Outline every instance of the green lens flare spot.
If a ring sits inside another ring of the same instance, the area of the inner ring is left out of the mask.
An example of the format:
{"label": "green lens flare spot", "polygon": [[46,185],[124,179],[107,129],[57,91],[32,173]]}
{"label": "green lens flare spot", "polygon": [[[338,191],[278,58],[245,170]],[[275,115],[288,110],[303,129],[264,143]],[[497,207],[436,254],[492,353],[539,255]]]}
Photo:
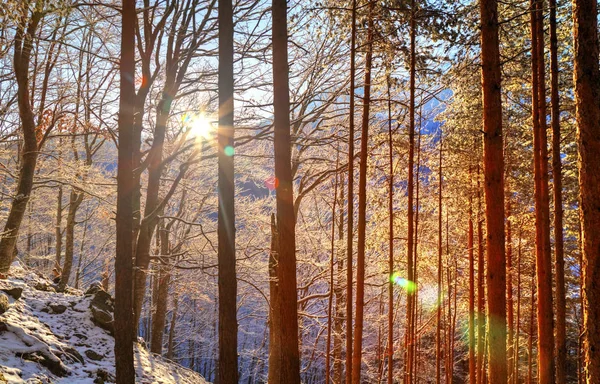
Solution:
{"label": "green lens flare spot", "polygon": [[227,156],[233,156],[235,152],[233,147],[231,146],[226,146],[224,149],[224,154]]}
{"label": "green lens flare spot", "polygon": [[397,285],[404,289],[407,293],[413,293],[415,292],[417,288],[415,283],[405,278],[401,277],[401,275],[397,272],[396,272],[390,276],[390,280],[392,283]]}

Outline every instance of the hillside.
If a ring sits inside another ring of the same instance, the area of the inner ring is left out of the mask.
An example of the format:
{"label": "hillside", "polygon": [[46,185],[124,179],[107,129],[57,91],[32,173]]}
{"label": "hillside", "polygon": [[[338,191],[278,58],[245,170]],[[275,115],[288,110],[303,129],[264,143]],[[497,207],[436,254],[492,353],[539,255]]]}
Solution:
{"label": "hillside", "polygon": [[[0,281],[0,356],[0,383],[110,383],[114,381],[114,339],[111,335],[112,298],[97,285],[93,285],[86,293],[68,288],[68,293],[57,293],[50,281],[17,265],[11,268],[11,277]],[[151,353],[139,342],[135,349],[137,383],[158,383],[199,384],[206,383],[202,377],[194,372]]]}

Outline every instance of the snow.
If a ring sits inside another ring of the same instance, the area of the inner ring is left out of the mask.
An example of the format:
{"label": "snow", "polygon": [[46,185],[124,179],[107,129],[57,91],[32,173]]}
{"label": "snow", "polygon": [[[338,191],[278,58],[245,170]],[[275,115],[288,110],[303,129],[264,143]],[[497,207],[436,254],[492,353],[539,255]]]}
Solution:
{"label": "snow", "polygon": [[[64,383],[74,383],[89,384],[114,382],[114,338],[106,331],[96,326],[92,321],[89,307],[92,296],[86,296],[80,291],[69,289],[67,293],[55,293],[51,287],[48,291],[39,290],[34,287],[52,286],[49,281],[15,264],[11,269],[11,277],[0,281],[0,290],[18,287],[23,288],[22,296],[18,301],[9,296],[10,308],[0,316],[0,383]],[[185,384],[208,384],[199,374],[151,353],[138,343],[135,347],[136,383]],[[49,306],[64,305],[66,309],[63,314],[55,313]]]}

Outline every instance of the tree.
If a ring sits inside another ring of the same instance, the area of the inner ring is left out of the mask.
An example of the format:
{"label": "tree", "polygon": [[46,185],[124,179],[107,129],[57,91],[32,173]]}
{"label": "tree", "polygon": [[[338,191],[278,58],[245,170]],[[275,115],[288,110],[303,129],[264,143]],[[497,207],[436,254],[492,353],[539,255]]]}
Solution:
{"label": "tree", "polygon": [[481,54],[483,99],[484,165],[487,243],[487,273],[486,277],[487,293],[488,344],[489,384],[507,383],[506,340],[506,272],[504,218],[504,160],[502,126],[501,71],[498,32],[498,5],[496,0],[480,0],[481,24]]}
{"label": "tree", "polygon": [[549,17],[550,28],[551,91],[552,163],[553,192],[554,210],[554,243],[556,283],[556,313],[555,336],[556,376],[556,384],[562,384],[566,383],[566,361],[567,357],[566,340],[566,307],[564,250],[563,227],[562,169],[561,158],[561,145],[559,90],[558,45],[556,13],[556,0],[549,0],[550,19]]}
{"label": "tree", "polygon": [[33,186],[33,181],[38,155],[39,146],[43,141],[38,142],[38,130],[43,129],[43,125],[36,127],[31,103],[29,78],[31,57],[35,35],[44,13],[45,0],[36,0],[29,16],[31,0],[22,2],[19,6],[19,17],[14,42],[14,56],[13,61],[15,77],[17,82],[17,92],[18,106],[23,136],[23,143],[16,195],[12,202],[11,206],[0,241],[0,274],[7,273],[14,258],[19,231],[28,203]]}
{"label": "tree", "polygon": [[540,383],[549,384],[554,382],[554,364],[553,351],[554,347],[553,330],[552,279],[549,216],[548,168],[546,108],[543,12],[543,0],[535,0],[531,2],[532,8],[531,18],[532,22],[531,30],[532,36],[532,99],[534,163],[536,229],[536,263],[538,302],[537,312],[538,326],[538,367]]}
{"label": "tree", "polygon": [[218,206],[219,310],[219,383],[234,383],[238,382],[237,349],[237,297],[235,238],[235,222],[234,199],[235,194],[234,169],[234,131],[233,127],[234,121],[233,112],[234,108],[233,39],[233,13],[231,0],[220,0],[219,5],[219,118],[218,141],[218,189],[219,193]]}
{"label": "tree", "polygon": [[135,380],[135,374],[133,357],[134,325],[132,292],[133,268],[132,260],[134,247],[133,240],[133,213],[134,173],[133,154],[134,144],[133,139],[134,109],[132,103],[135,97],[135,35],[136,13],[135,0],[123,0],[122,21],[120,76],[120,94],[118,120],[119,135],[117,184],[116,247],[115,272],[115,347],[116,379],[118,384],[133,384]]}
{"label": "tree", "polygon": [[374,25],[374,16],[373,12],[374,6],[374,1],[369,1],[369,7],[365,69],[365,75],[361,137],[361,147],[359,169],[359,184],[358,189],[359,193],[358,216],[357,272],[356,281],[356,312],[354,334],[354,339],[352,361],[352,383],[357,384],[361,382],[362,353],[364,314],[365,259],[366,237],[366,201],[367,188],[366,190],[369,132],[371,79],[373,47]]}
{"label": "tree", "polygon": [[296,384],[300,382],[300,360],[298,344],[298,326],[296,260],[295,221],[291,159],[290,114],[289,96],[288,57],[287,0],[273,0],[272,5],[273,73],[274,140],[275,172],[276,187],[277,227],[279,238],[277,243],[278,253],[277,274],[280,294],[279,309],[281,317],[281,370],[278,382]]}
{"label": "tree", "polygon": [[585,349],[585,380],[589,383],[598,382],[600,378],[600,310],[600,286],[598,282],[600,278],[600,197],[597,192],[600,188],[600,158],[598,154],[600,150],[600,76],[598,58],[597,5],[595,1],[573,0],[575,56],[574,76],[579,170],[579,196],[583,253],[582,257],[583,287],[583,314]]}

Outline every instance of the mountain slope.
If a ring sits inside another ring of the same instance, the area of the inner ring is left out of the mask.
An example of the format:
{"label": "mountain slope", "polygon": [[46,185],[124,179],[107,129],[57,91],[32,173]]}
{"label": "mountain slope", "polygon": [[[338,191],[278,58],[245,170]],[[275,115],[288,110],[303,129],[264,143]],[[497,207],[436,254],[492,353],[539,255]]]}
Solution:
{"label": "mountain slope", "polygon": [[[0,383],[87,383],[92,384],[114,382],[114,339],[108,331],[98,326],[98,314],[112,319],[112,314],[99,307],[94,307],[97,316],[92,316],[91,303],[103,297],[111,298],[102,291],[86,295],[79,291],[69,289],[67,293],[56,293],[49,281],[14,264],[9,278],[0,281],[0,313],[5,311],[0,317]],[[139,344],[135,346],[136,383],[151,383],[206,384],[203,378],[194,372],[151,353]]]}

